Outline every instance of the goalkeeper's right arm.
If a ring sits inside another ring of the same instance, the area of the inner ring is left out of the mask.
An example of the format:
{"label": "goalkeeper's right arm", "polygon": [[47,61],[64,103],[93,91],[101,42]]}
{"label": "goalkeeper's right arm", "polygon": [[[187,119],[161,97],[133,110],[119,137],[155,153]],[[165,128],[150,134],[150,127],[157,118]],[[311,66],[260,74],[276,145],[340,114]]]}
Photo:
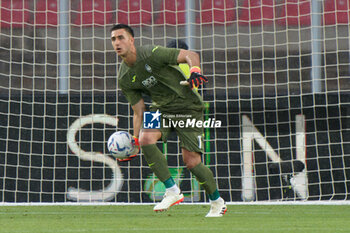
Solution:
{"label": "goalkeeper's right arm", "polygon": [[145,110],[145,106],[144,101],[142,98],[139,102],[132,106],[133,112],[133,135],[138,138],[141,129],[143,118],[143,114]]}
{"label": "goalkeeper's right arm", "polygon": [[[140,146],[139,141],[138,139],[141,128],[142,123],[143,119],[143,113],[145,110],[145,106],[144,101],[142,98],[138,103],[132,106],[133,112],[133,138],[135,142],[135,145],[139,147],[140,150]],[[127,158],[123,159],[116,159],[120,162],[130,161],[133,158],[137,156],[137,152],[135,155],[132,155]]]}

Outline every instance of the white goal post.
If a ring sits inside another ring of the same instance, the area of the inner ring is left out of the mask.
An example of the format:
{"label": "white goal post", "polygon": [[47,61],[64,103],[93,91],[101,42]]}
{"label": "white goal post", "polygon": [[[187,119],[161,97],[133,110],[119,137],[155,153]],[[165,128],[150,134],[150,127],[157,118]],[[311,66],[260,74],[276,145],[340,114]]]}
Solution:
{"label": "white goal post", "polygon": [[[164,46],[173,39],[181,39],[200,54],[203,73],[210,81],[198,90],[206,103],[205,118],[221,121],[221,128],[205,128],[205,153],[202,161],[213,171],[222,197],[228,202],[312,201],[349,200],[350,194],[350,0],[106,0],[0,0],[0,203],[68,203],[72,202],[151,203],[161,200],[165,188],[150,171],[142,155],[126,163],[117,162],[109,155],[106,146],[109,135],[118,130],[129,131],[132,127],[132,110],[117,86],[117,71],[121,62],[113,50],[110,40],[110,27],[116,23],[126,23],[134,28],[137,45],[154,44]],[[158,142],[167,157],[172,175],[183,191],[186,203],[202,203],[208,200],[204,192],[182,162],[176,135],[171,135],[167,143]]]}

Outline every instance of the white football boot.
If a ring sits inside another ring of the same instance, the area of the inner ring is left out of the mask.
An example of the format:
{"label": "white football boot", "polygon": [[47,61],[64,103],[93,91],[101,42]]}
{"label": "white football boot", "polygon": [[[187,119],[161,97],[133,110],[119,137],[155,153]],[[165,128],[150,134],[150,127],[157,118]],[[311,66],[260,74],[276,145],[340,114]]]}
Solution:
{"label": "white football boot", "polygon": [[156,205],[153,210],[158,212],[159,211],[164,211],[168,210],[171,206],[181,203],[184,199],[184,195],[181,193],[178,194],[174,192],[166,191],[161,202]]}
{"label": "white football boot", "polygon": [[221,217],[226,213],[227,209],[227,207],[224,200],[220,197],[220,198],[214,201],[209,201],[211,202],[211,206],[210,210],[206,216],[207,217]]}

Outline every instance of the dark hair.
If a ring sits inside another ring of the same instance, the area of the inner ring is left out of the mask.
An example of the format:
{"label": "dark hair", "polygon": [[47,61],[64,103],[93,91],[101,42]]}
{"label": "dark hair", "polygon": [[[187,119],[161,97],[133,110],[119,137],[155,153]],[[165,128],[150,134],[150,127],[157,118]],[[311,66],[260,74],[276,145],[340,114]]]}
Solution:
{"label": "dark hair", "polygon": [[166,47],[171,48],[176,48],[188,50],[188,46],[183,40],[179,39],[178,40],[174,39],[170,41],[169,41],[166,46]]}
{"label": "dark hair", "polygon": [[115,30],[124,29],[133,37],[134,37],[134,33],[133,29],[129,26],[125,24],[116,24],[110,29],[110,33],[111,32]]}

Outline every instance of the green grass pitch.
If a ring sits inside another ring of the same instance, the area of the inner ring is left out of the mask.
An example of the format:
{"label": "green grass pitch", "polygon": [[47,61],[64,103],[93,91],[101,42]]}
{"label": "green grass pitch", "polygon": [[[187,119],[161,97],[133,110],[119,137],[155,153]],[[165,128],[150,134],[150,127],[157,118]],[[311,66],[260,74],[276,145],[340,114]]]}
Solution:
{"label": "green grass pitch", "polygon": [[172,207],[168,212],[154,213],[151,205],[84,205],[62,206],[54,205],[52,206],[0,206],[0,233],[14,232],[18,233],[41,232],[49,233],[60,232],[68,233],[75,232],[114,233],[143,232],[161,233],[187,232],[196,233],[242,232],[253,233],[288,233],[314,232],[319,233],[350,232],[350,205],[228,205],[228,210],[225,216],[221,218],[204,218],[209,209],[209,205],[180,205]]}

